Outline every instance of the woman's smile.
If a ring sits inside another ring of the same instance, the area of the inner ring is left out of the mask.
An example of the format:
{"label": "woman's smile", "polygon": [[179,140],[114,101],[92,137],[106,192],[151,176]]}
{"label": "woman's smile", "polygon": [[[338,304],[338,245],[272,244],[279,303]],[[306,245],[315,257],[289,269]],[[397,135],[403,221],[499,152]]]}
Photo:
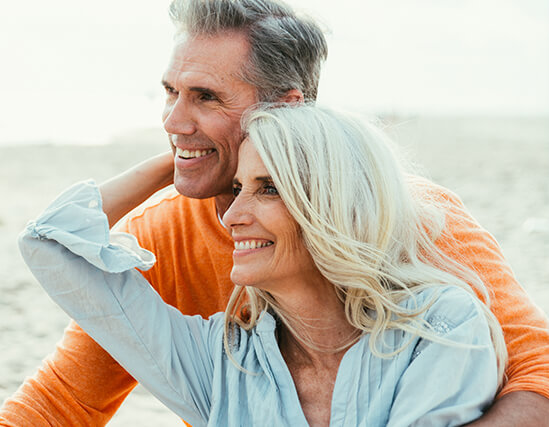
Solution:
{"label": "woman's smile", "polygon": [[271,248],[275,243],[269,240],[253,238],[234,238],[234,247],[233,256],[240,256],[256,252],[261,249]]}
{"label": "woman's smile", "polygon": [[290,281],[295,284],[298,277],[310,279],[310,272],[313,267],[313,262],[301,238],[298,225],[287,209],[252,142],[245,139],[240,148],[238,168],[234,181],[233,190],[235,199],[223,217],[223,222],[229,227],[234,241],[232,279],[235,284],[246,286],[252,286],[271,291]]}

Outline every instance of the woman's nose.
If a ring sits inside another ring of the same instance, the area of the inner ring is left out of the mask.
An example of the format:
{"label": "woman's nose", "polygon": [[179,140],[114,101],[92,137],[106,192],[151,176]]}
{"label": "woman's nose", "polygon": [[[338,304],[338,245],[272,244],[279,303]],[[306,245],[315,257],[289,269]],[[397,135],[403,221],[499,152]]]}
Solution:
{"label": "woman's nose", "polygon": [[253,203],[251,199],[246,195],[241,193],[235,198],[230,206],[223,216],[223,223],[227,226],[232,228],[241,225],[248,225],[252,223],[254,218],[253,211]]}

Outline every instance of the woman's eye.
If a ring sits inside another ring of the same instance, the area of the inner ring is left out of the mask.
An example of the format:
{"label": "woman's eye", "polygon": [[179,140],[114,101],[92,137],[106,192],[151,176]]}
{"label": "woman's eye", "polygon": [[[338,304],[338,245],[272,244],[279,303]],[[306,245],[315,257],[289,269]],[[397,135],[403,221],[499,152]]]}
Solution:
{"label": "woman's eye", "polygon": [[264,188],[264,190],[265,194],[272,195],[277,195],[279,194],[278,191],[274,185],[266,185]]}
{"label": "woman's eye", "polygon": [[237,186],[233,186],[233,193],[234,197],[236,197],[240,194],[241,190],[241,187]]}

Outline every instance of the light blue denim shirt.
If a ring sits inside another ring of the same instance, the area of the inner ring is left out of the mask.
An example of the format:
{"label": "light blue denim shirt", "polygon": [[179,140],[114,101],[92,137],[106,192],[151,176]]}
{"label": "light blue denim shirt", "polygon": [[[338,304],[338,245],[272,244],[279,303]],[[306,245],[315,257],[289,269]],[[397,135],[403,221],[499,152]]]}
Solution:
{"label": "light blue denim shirt", "polygon": [[[175,413],[195,426],[245,426],[307,426],[291,375],[279,350],[275,336],[276,321],[269,313],[264,313],[252,332],[238,331],[233,351],[235,360],[251,374],[239,370],[228,358],[223,348],[223,313],[217,313],[207,320],[197,316],[185,316],[165,303],[137,270],[150,268],[156,262],[153,254],[139,247],[134,236],[123,233],[110,232],[98,189],[92,181],[74,185],[64,192],[37,220],[30,223],[20,236],[20,247],[25,261],[49,295],[95,340],[103,347],[133,376]],[[443,338],[465,345],[451,346],[428,341],[397,330],[385,331],[385,351],[394,349],[411,339],[413,343],[395,357],[385,359],[373,356],[369,347],[369,336],[365,335],[347,351],[341,362],[333,392],[330,426],[457,426],[476,419],[494,398],[497,386],[496,361],[486,320],[475,298],[459,288],[441,287],[435,303],[425,312],[424,317]],[[416,302],[422,304],[434,294],[426,291],[416,295]],[[415,303],[411,300],[403,304],[409,306]]]}

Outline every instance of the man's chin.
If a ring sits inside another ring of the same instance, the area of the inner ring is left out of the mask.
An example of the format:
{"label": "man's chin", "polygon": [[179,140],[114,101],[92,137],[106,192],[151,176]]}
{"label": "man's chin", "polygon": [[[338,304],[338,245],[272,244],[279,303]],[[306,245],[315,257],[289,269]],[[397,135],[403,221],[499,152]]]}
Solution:
{"label": "man's chin", "polygon": [[197,181],[180,176],[176,170],[174,178],[174,186],[177,191],[182,195],[189,198],[200,199],[204,199],[214,197],[218,195],[217,189],[212,185],[208,185],[208,183],[196,182]]}

